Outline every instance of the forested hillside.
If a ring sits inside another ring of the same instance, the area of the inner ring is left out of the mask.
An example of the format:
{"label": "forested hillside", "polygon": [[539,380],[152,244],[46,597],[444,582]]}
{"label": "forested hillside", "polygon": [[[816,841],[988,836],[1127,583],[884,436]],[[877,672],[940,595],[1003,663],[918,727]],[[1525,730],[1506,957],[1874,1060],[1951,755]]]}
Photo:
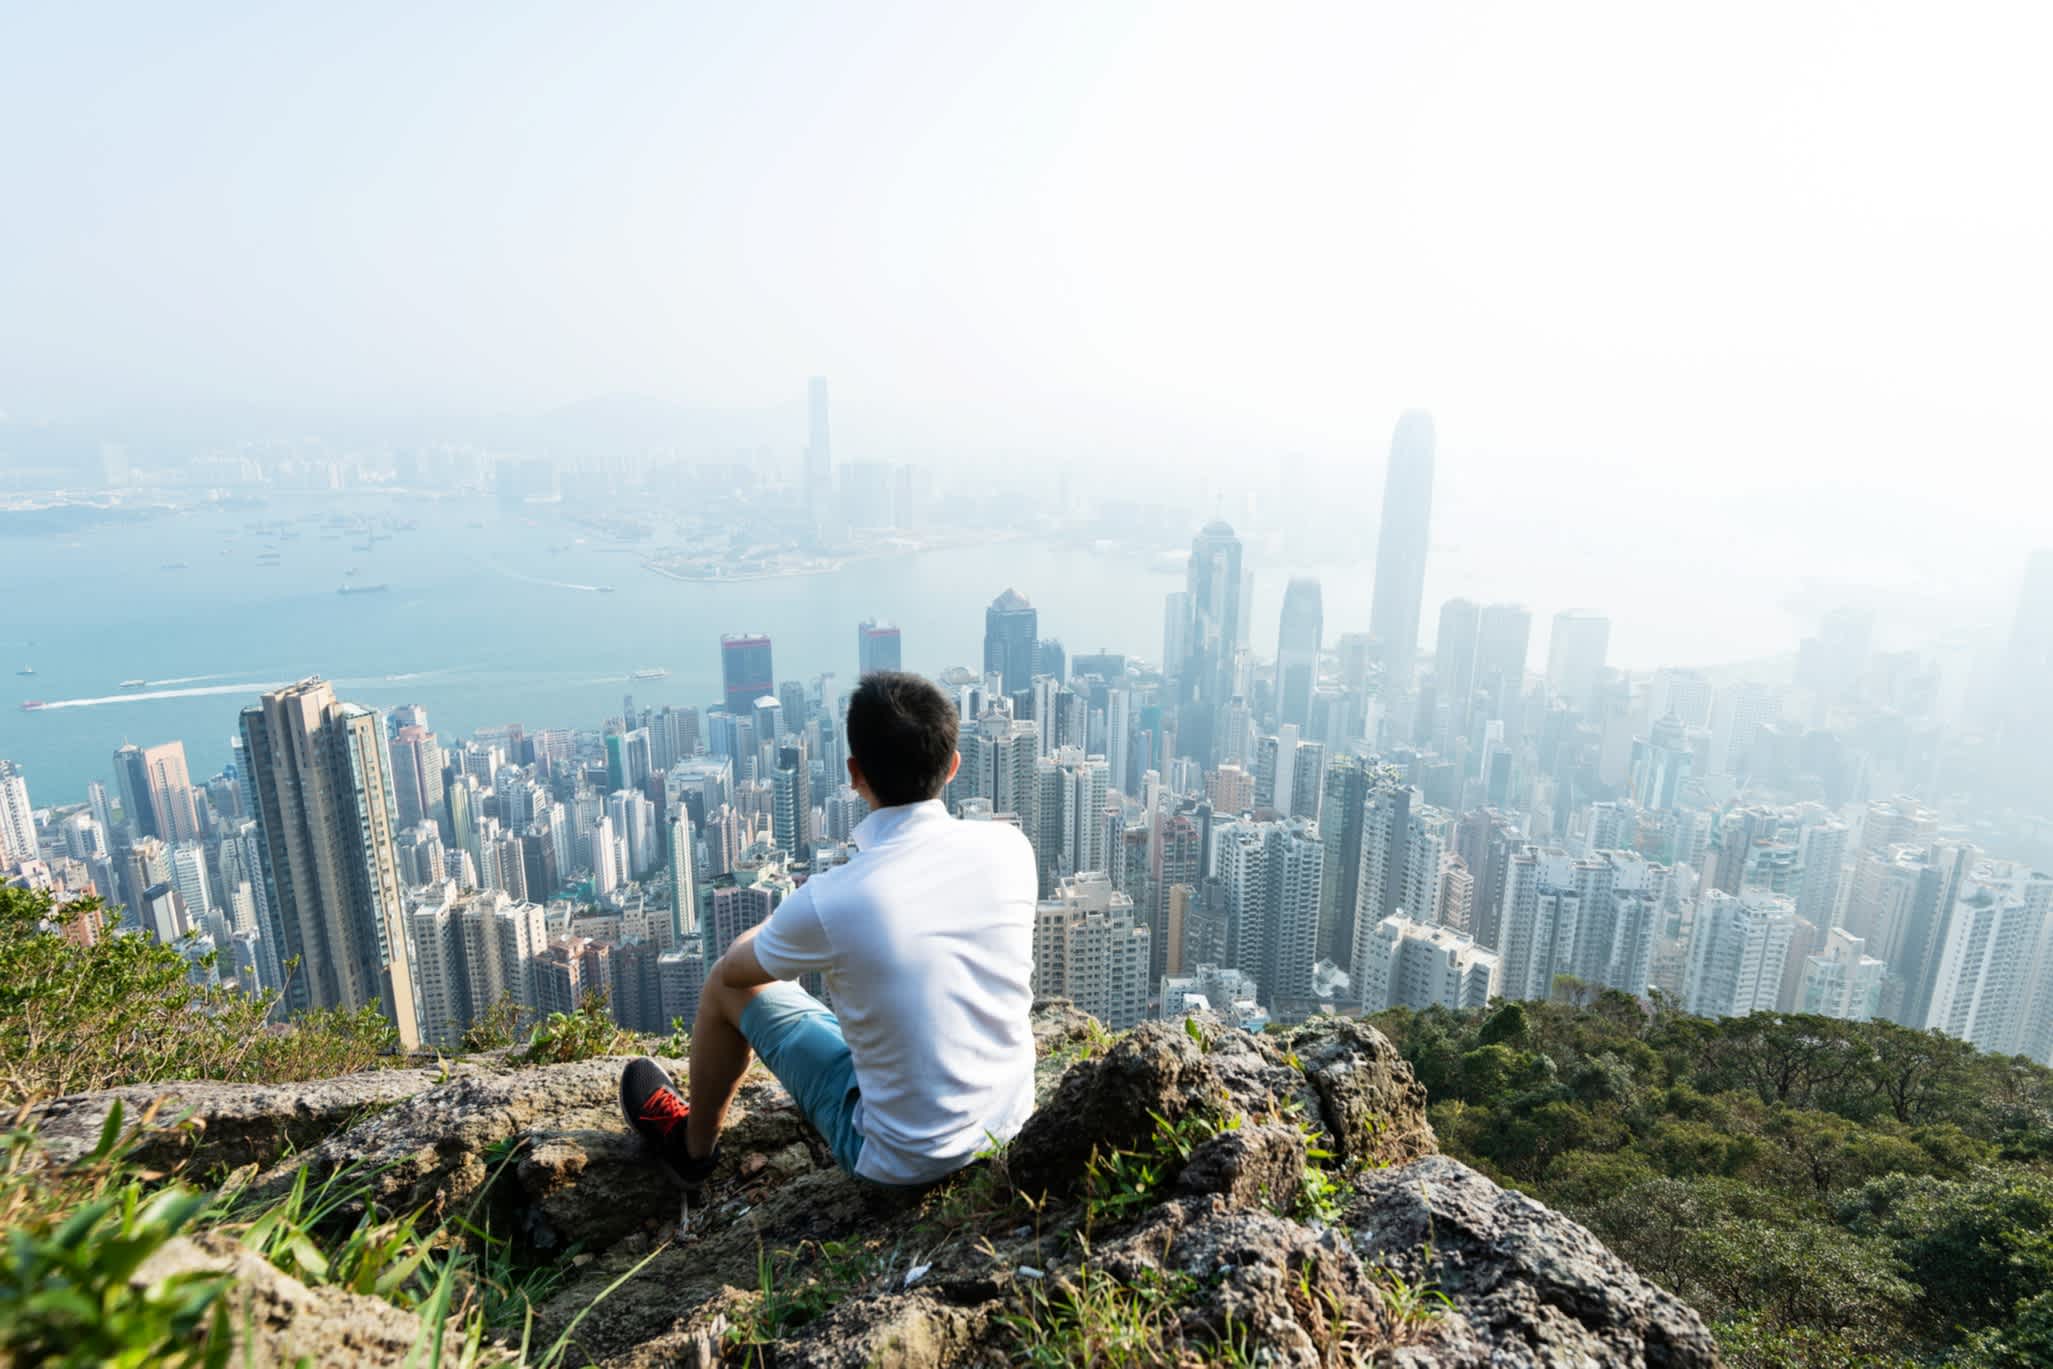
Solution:
{"label": "forested hillside", "polygon": [[1430,1094],[1430,1117],[1445,1151],[1577,1218],[1640,1271],[1685,1298],[1714,1323],[1729,1358],[1738,1366],[2053,1365],[2053,1072],[2026,1060],[1985,1055],[1954,1039],[1895,1026],[1772,1013],[1713,1022],[1564,981],[1553,1000],[1467,1012],[1392,1010],[1373,1019],[1409,1060]]}

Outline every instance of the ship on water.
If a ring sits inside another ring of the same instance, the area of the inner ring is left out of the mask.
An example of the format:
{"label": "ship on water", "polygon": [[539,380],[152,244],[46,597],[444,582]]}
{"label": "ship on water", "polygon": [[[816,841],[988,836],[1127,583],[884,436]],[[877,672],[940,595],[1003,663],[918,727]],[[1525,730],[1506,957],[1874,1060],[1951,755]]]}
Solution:
{"label": "ship on water", "polygon": [[346,584],[338,587],[337,593],[343,595],[350,595],[380,593],[387,592],[390,587],[384,583],[363,585],[350,585]]}
{"label": "ship on water", "polygon": [[670,673],[665,667],[642,667],[631,672],[630,678],[639,681],[659,680],[668,678]]}
{"label": "ship on water", "polygon": [[42,709],[47,706],[44,700],[29,700],[24,702],[20,706],[22,711],[34,711]]}
{"label": "ship on water", "polygon": [[126,690],[140,689],[146,687],[147,681],[143,679],[129,679],[120,682],[120,688]]}

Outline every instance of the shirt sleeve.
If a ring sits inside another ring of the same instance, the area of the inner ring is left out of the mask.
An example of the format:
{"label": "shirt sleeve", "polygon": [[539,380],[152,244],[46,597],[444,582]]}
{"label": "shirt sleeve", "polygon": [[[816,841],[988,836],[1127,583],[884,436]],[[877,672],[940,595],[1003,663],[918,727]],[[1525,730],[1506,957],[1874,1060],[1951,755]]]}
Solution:
{"label": "shirt sleeve", "polygon": [[832,958],[832,949],[808,883],[786,898],[760,927],[752,944],[758,961],[764,970],[778,979],[787,980],[829,968]]}

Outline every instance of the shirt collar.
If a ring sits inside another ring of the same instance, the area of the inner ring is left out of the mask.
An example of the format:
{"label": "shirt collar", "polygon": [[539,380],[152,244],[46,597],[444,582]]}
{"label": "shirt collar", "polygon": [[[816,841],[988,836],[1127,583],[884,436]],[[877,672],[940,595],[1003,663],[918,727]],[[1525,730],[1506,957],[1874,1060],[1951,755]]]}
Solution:
{"label": "shirt collar", "polygon": [[892,806],[871,811],[853,830],[851,836],[858,849],[865,850],[888,839],[903,827],[913,822],[939,817],[946,819],[946,807],[938,798],[916,803]]}

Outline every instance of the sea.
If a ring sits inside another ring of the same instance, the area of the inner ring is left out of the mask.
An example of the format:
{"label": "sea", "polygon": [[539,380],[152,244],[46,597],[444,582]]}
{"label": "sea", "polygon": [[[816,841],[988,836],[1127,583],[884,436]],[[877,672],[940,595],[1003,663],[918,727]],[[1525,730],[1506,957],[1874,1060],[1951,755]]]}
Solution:
{"label": "sea", "polygon": [[[651,544],[622,545],[574,522],[567,507],[368,493],[268,494],[260,506],[210,507],[141,520],[52,527],[0,513],[0,756],[22,766],[37,806],[83,801],[89,780],[109,780],[116,746],[182,740],[196,781],[228,763],[241,709],[265,690],[314,674],[332,680],[342,698],[378,708],[418,703],[445,740],[491,725],[597,728],[632,696],[636,706],[708,705],[720,696],[718,641],[723,632],[768,633],[780,681],[834,673],[846,688],[856,676],[858,622],[874,616],[900,625],[905,668],[928,673],[980,661],[984,606],[1010,586],[1039,608],[1041,635],[1060,639],[1071,654],[1106,649],[1157,660],[1162,649],[1164,596],[1183,584],[1173,550],[1020,538],[849,561],[836,572],[721,583],[677,581],[640,564]],[[1750,581],[1729,562],[1712,583],[1649,583],[1618,572],[1617,549],[1479,523],[1479,514],[1453,523],[1468,539],[1435,547],[1420,637],[1429,644],[1440,599],[1459,592],[1525,600],[1534,610],[1532,664],[1544,666],[1547,615],[1568,605],[1612,609],[1614,662],[1710,664],[1793,648],[1800,626],[1772,575]],[[1285,582],[1294,573],[1322,578],[1327,642],[1368,625],[1373,537],[1316,552],[1327,564],[1290,564],[1308,552],[1285,537],[1251,545],[1250,641],[1262,656],[1272,652]],[[363,535],[326,526],[334,515],[414,523],[366,546]],[[632,672],[657,669],[667,678],[634,681]],[[337,593],[380,583],[384,593]]]}

